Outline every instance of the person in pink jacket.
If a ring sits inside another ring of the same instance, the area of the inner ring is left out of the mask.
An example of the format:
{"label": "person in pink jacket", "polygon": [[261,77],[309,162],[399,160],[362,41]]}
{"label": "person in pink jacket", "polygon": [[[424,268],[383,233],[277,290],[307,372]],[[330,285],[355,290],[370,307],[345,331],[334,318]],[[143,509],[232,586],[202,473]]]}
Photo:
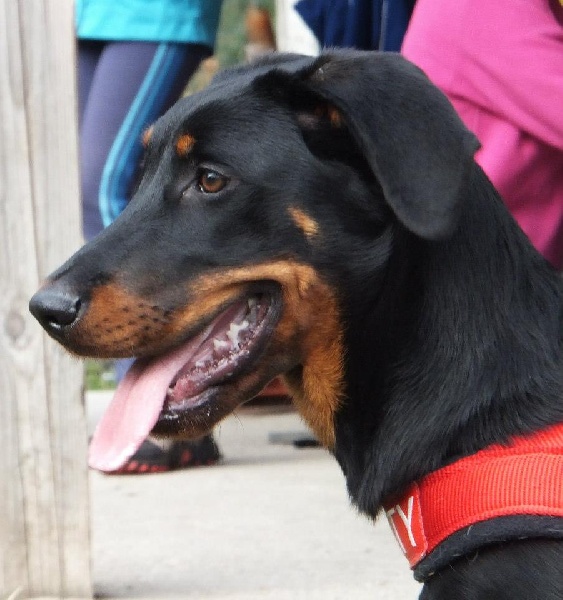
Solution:
{"label": "person in pink jacket", "polygon": [[420,67],[439,88],[448,96],[468,128],[476,134],[483,146],[475,157],[499,191],[511,212],[537,249],[559,270],[563,269],[563,4],[557,0],[418,0],[402,46],[402,54]]}

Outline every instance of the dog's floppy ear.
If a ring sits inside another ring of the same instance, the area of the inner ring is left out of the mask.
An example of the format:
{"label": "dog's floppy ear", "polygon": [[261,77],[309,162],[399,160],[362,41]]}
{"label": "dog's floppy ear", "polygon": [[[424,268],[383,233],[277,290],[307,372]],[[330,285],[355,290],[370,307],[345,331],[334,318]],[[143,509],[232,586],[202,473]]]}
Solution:
{"label": "dog's floppy ear", "polygon": [[387,202],[397,217],[407,228],[423,238],[442,239],[451,234],[457,225],[463,194],[474,162],[473,155],[480,146],[475,136],[468,131],[445,96],[429,81],[422,71],[397,54],[347,51],[335,51],[320,57],[297,75],[308,90],[336,108],[382,187]]}

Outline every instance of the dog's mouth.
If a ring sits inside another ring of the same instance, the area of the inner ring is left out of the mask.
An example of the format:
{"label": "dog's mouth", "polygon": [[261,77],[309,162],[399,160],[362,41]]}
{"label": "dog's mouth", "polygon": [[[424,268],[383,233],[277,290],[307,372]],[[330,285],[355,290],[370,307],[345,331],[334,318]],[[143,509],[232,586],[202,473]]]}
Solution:
{"label": "dog's mouth", "polygon": [[182,431],[204,432],[260,389],[251,389],[242,397],[233,393],[231,401],[221,391],[247,376],[252,371],[266,347],[281,313],[281,298],[274,292],[262,292],[248,295],[231,303],[217,315],[195,335],[178,347],[160,356],[138,359],[119,385],[112,402],[99,423],[90,446],[89,466],[107,472],[116,471],[132,456],[151,432],[172,437]]}
{"label": "dog's mouth", "polygon": [[173,412],[187,408],[192,408],[204,401],[203,392],[214,385],[235,376],[250,360],[268,332],[272,309],[271,296],[255,295],[235,303],[217,317],[203,332],[203,343],[174,377],[167,389],[163,412]]}

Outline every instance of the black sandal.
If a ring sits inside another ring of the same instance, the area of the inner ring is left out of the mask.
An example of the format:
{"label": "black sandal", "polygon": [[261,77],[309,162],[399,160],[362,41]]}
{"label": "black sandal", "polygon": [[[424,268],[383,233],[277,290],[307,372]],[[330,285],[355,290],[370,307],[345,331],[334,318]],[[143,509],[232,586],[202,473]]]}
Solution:
{"label": "black sandal", "polygon": [[164,449],[149,439],[145,440],[136,453],[118,470],[112,474],[139,474],[163,472],[200,466],[210,466],[216,464],[221,458],[221,454],[211,434],[197,440],[187,441],[174,441],[168,448]]}

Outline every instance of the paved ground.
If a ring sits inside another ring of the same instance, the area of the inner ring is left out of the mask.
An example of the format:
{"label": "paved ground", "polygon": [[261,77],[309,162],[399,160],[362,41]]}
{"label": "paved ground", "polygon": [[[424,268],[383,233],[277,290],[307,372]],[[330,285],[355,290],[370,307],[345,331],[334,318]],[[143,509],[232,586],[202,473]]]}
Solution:
{"label": "paved ground", "polygon": [[[342,475],[335,461],[323,449],[302,449],[269,443],[269,434],[305,431],[295,413],[273,414],[255,410],[244,412],[226,421],[217,432],[217,439],[225,458],[219,466],[156,475],[107,477],[93,472],[91,476],[92,506],[93,567],[96,596],[106,598],[208,600],[416,600],[419,590],[384,521],[373,524],[358,515],[349,504]],[[87,397],[91,427],[107,402],[107,395],[90,393]]]}

